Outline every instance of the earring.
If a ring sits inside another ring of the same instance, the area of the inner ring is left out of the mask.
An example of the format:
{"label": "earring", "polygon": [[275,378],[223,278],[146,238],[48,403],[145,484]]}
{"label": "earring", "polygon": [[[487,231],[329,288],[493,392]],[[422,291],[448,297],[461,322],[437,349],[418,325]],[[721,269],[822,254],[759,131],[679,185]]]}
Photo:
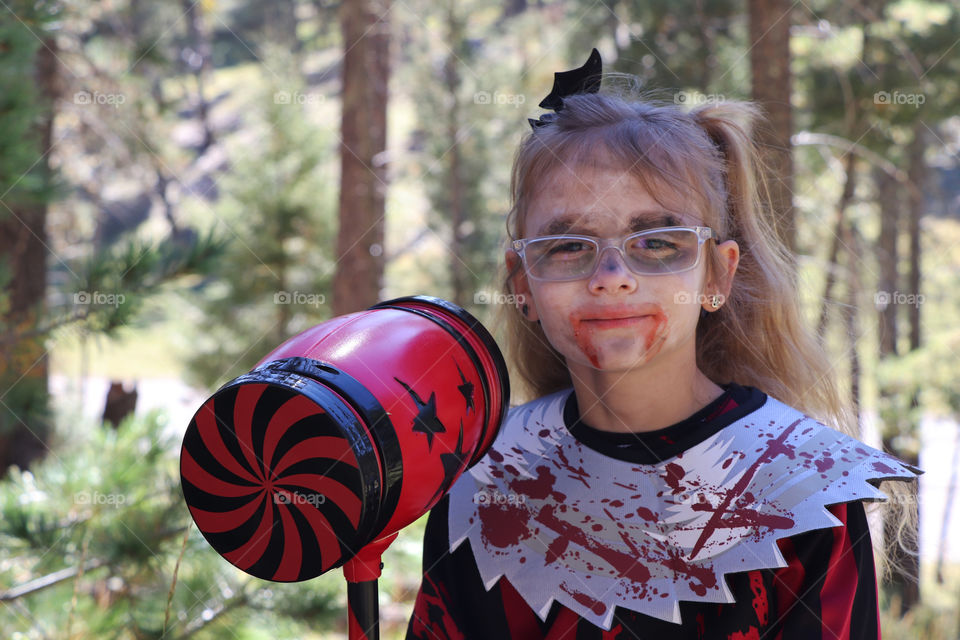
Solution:
{"label": "earring", "polygon": [[719,308],[720,304],[718,295],[712,295],[711,298],[711,304],[714,309],[715,309]]}
{"label": "earring", "polygon": [[529,310],[527,304],[523,304],[521,308],[521,312],[525,319],[528,315]]}

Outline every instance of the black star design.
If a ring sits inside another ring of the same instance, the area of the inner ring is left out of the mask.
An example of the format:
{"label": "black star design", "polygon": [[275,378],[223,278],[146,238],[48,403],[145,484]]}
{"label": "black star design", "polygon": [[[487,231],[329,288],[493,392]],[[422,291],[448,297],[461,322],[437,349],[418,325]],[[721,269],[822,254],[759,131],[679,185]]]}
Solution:
{"label": "black star design", "polygon": [[428,503],[430,505],[443,496],[452,484],[455,478],[462,468],[466,452],[462,451],[463,439],[463,424],[461,419],[460,431],[458,437],[456,449],[451,453],[444,453],[440,454],[440,461],[443,468],[444,477],[442,483]]}
{"label": "black star design", "polygon": [[463,396],[466,402],[466,411],[468,412],[474,409],[473,396],[474,386],[472,382],[468,382],[458,364],[455,362],[462,384],[458,385],[458,389]]}
{"label": "black star design", "polygon": [[432,446],[433,438],[436,433],[445,433],[446,429],[436,414],[436,394],[432,391],[428,401],[424,402],[414,390],[408,385],[396,377],[394,379],[403,386],[414,401],[418,409],[418,414],[414,417],[412,431],[425,433],[428,441],[428,449],[432,451]]}

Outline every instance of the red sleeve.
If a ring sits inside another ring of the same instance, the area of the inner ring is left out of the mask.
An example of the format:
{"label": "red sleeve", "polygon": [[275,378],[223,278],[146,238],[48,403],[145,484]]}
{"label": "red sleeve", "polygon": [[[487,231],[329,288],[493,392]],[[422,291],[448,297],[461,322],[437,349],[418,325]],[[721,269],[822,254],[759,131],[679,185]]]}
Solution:
{"label": "red sleeve", "polygon": [[877,587],[871,540],[863,504],[856,502],[828,508],[844,525],[810,532],[780,541],[780,548],[789,566],[775,571],[773,612],[777,616],[772,627],[777,630],[776,640],[810,639],[837,640],[876,640],[880,638],[878,615]]}
{"label": "red sleeve", "polygon": [[[424,538],[423,559],[423,576],[408,626],[406,640],[463,640],[465,635],[458,625],[457,604],[451,589],[456,590],[457,582],[452,572],[452,560],[445,535],[447,530],[446,524],[447,510],[435,508],[429,514]],[[437,506],[446,505],[449,498],[445,496]]]}

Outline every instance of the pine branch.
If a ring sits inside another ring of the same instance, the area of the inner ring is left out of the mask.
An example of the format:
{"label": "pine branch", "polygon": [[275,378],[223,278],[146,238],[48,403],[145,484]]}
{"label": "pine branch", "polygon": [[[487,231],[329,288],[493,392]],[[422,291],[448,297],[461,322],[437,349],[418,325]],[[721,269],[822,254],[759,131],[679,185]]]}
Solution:
{"label": "pine branch", "polygon": [[[0,602],[7,602],[15,600],[23,596],[34,593],[75,577],[81,570],[80,566],[66,568],[40,577],[8,590],[0,593]],[[107,565],[106,560],[94,559],[82,564],[82,572],[86,572]]]}

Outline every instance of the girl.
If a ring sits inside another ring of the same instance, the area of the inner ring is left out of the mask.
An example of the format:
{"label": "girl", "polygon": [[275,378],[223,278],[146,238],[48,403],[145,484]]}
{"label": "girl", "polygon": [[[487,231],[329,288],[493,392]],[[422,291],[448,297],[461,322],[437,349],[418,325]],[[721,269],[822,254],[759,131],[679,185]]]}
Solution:
{"label": "girl", "polygon": [[601,59],[595,49],[586,66],[557,75],[553,91],[540,105],[557,111],[537,119],[515,156],[504,288],[521,302],[508,318],[512,362],[534,400],[511,410],[487,456],[461,478],[429,515],[424,544],[424,574],[407,638],[575,639],[680,638],[879,638],[877,592],[871,542],[862,500],[885,497],[873,486],[882,479],[913,478],[916,470],[855,440],[832,379],[832,367],[844,358],[829,359],[801,323],[792,263],[761,212],[755,149],[748,129],[757,112],[749,104],[721,102],[689,110],[599,92]]}

